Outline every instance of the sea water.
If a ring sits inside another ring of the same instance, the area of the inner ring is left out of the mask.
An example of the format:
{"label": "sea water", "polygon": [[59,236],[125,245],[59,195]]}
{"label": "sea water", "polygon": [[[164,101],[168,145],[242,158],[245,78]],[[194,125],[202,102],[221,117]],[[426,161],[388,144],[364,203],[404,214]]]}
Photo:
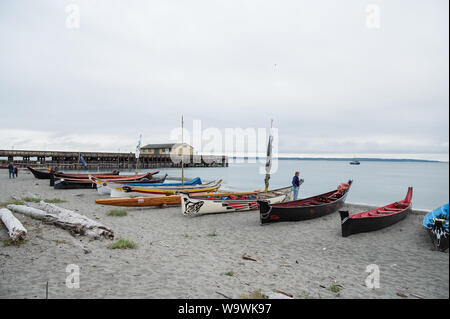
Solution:
{"label": "sea water", "polygon": [[[449,162],[402,162],[380,161],[361,161],[361,165],[350,165],[348,161],[324,160],[304,160],[279,160],[272,165],[277,169],[270,177],[270,189],[290,186],[295,171],[300,171],[300,178],[304,179],[304,183],[300,186],[299,198],[308,197],[336,189],[339,183],[353,180],[352,188],[347,198],[347,202],[374,205],[384,205],[404,198],[407,192],[408,185],[413,187],[413,208],[431,210],[441,206],[449,201]],[[184,173],[185,179],[201,177],[203,181],[223,179],[222,189],[241,191],[264,190],[264,161],[257,160],[252,163],[242,159],[242,163],[230,163],[228,167],[221,167],[209,168],[205,167],[191,168],[185,168]],[[167,173],[171,177],[181,177],[181,168],[161,168],[159,175]],[[149,170],[138,170],[142,172]]]}

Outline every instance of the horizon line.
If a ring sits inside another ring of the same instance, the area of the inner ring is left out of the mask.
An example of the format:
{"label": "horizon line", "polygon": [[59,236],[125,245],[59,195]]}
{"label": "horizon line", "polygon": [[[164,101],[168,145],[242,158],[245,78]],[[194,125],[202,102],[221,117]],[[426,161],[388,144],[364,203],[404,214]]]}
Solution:
{"label": "horizon line", "polygon": [[[401,161],[424,162],[432,162],[449,163],[449,153],[385,153],[356,153],[353,156],[348,153],[307,153],[303,154],[299,153],[281,153],[273,154],[273,157],[283,160],[287,159],[300,160],[336,160],[340,161],[351,160],[374,161]],[[227,156],[230,158],[266,158],[266,153],[252,154],[236,154],[233,152],[221,152],[220,154],[216,152],[194,152],[199,156]],[[84,153],[110,153],[127,154],[134,153],[132,150],[119,152],[115,151],[84,151],[74,150],[70,151],[64,150],[44,150],[4,149],[1,151],[7,151],[18,152],[22,151],[41,152],[61,152]]]}
{"label": "horizon line", "polygon": [[[370,162],[371,161],[382,161],[405,162],[424,162],[445,163],[449,163],[449,161],[430,159],[425,159],[403,158],[396,158],[382,157],[378,158],[362,157],[288,157],[278,156],[277,158],[280,160],[314,160],[337,161],[353,161],[353,160]],[[246,159],[251,158],[256,158],[258,159],[265,158],[265,156],[229,156],[232,158],[242,158]]]}

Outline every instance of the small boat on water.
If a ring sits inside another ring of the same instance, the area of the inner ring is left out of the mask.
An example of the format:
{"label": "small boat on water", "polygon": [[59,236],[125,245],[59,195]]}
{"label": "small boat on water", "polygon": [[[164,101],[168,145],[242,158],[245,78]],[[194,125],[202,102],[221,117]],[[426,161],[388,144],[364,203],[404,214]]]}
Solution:
{"label": "small boat on water", "polygon": [[449,248],[449,205],[448,203],[434,210],[427,214],[424,218],[424,225],[427,229],[430,235],[434,245],[436,246],[438,250],[444,251]]}
{"label": "small boat on water", "polygon": [[357,233],[375,231],[392,225],[405,218],[412,208],[412,203],[411,201],[413,193],[413,188],[409,187],[405,199],[387,205],[382,207],[354,214],[350,215],[348,211],[340,211],[342,232],[342,236],[346,237]]}
{"label": "small boat on water", "polygon": [[349,179],[348,183],[341,183],[337,189],[326,193],[303,199],[276,204],[271,205],[268,201],[260,200],[258,202],[261,224],[271,223],[285,221],[299,221],[316,218],[330,214],[340,209],[344,204],[353,181]]}
{"label": "small boat on water", "polygon": [[[27,167],[34,176],[35,178],[40,179],[50,179],[53,172],[52,171],[47,169],[43,170],[39,170],[35,169],[30,166]],[[64,174],[61,172],[54,172],[54,176],[57,177],[79,178],[81,178],[85,179],[88,178],[89,174]],[[113,176],[117,176],[119,175],[119,171],[115,170],[116,171],[101,173],[93,174],[94,176],[105,177],[105,178]]]}
{"label": "small boat on water", "polygon": [[[114,189],[120,188],[124,186],[135,186],[136,184],[125,182],[125,183],[109,180],[99,179],[93,176],[92,175],[91,181],[96,184],[97,190],[100,194],[107,195],[111,195]],[[171,183],[167,183],[161,182],[163,183],[150,183],[152,184],[144,183],[138,185],[141,186],[150,186],[154,187],[167,186],[181,186],[182,184],[181,182]],[[201,179],[198,177],[191,180],[183,182],[187,186],[194,185],[201,185],[202,183]],[[121,195],[124,193],[123,189],[116,192],[117,193],[115,197],[129,197],[129,195]],[[136,196],[142,196],[141,194]]]}
{"label": "small boat on water", "polygon": [[356,160],[354,160],[350,162],[350,165],[360,165],[360,162]]}
{"label": "small boat on water", "polygon": [[212,194],[204,196],[192,196],[188,194],[181,194],[181,201],[182,199],[181,209],[183,215],[195,216],[207,214],[225,213],[232,212],[257,210],[258,208],[257,200],[265,200],[271,204],[281,203],[282,202],[292,200],[293,196],[292,186],[291,186],[273,190],[243,193],[231,193],[227,195],[221,194]]}

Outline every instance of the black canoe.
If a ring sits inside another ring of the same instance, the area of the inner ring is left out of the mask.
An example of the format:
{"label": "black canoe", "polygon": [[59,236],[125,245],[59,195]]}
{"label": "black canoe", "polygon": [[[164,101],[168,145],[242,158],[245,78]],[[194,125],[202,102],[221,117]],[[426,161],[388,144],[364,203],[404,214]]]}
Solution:
{"label": "black canoe", "polygon": [[96,184],[92,183],[92,182],[72,180],[58,179],[59,180],[54,180],[53,185],[55,189],[97,189]]}
{"label": "black canoe", "polygon": [[[53,172],[50,170],[39,170],[35,169],[30,166],[26,167],[28,168],[35,177],[35,178],[42,179],[51,179],[51,174],[53,173],[55,177],[63,177],[74,178],[87,179],[89,178],[89,174],[65,174],[62,172]],[[100,177],[105,177],[105,178],[109,177],[118,176],[119,175],[119,171],[115,170],[115,171],[111,172],[92,174],[93,176]]]}
{"label": "black canoe", "polygon": [[348,184],[342,183],[338,189],[319,195],[299,200],[270,205],[267,201],[258,201],[260,213],[261,224],[263,224],[284,221],[301,221],[316,218],[330,214],[340,209],[344,204],[352,183],[352,180],[348,180]]}
{"label": "black canoe", "polygon": [[[54,186],[55,189],[97,189],[97,184],[89,180],[84,180],[68,179],[60,178],[62,179],[52,180],[50,186]],[[151,183],[164,183],[164,182],[168,174],[160,178],[153,178],[149,180],[148,178],[142,178],[134,181],[128,182],[128,180],[126,185],[131,184],[135,185]],[[110,180],[113,181],[115,180]]]}
{"label": "black canoe", "polygon": [[382,207],[350,215],[348,211],[340,211],[342,230],[342,236],[346,237],[357,233],[375,231],[389,226],[396,223],[406,217],[409,211],[411,211],[412,205],[411,201],[413,192],[413,188],[409,187],[405,199]]}
{"label": "black canoe", "polygon": [[[48,170],[38,170],[33,168],[29,166],[28,165],[28,170],[33,174],[35,178],[40,179],[50,179],[50,171]],[[57,173],[61,173],[63,172],[59,172]]]}

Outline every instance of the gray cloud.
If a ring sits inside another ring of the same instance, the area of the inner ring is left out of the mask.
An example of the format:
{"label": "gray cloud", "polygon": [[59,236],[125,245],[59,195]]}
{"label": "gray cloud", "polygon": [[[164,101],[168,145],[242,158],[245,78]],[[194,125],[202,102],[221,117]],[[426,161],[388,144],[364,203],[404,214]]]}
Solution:
{"label": "gray cloud", "polygon": [[[443,0],[423,1],[266,1],[86,1],[32,1],[14,0],[0,3],[0,91],[1,125],[0,148],[27,148],[58,147],[115,151],[119,148],[133,150],[139,134],[143,134],[144,143],[165,142],[173,128],[179,126],[181,114],[185,115],[187,127],[195,119],[202,120],[203,127],[265,127],[272,116],[280,134],[280,152],[297,153],[375,153],[448,153],[449,80],[448,25],[448,2]],[[366,7],[370,2],[379,4],[381,11],[381,28],[374,30],[365,27]],[[81,29],[67,30],[65,6],[70,3],[78,4],[81,11]]]}

